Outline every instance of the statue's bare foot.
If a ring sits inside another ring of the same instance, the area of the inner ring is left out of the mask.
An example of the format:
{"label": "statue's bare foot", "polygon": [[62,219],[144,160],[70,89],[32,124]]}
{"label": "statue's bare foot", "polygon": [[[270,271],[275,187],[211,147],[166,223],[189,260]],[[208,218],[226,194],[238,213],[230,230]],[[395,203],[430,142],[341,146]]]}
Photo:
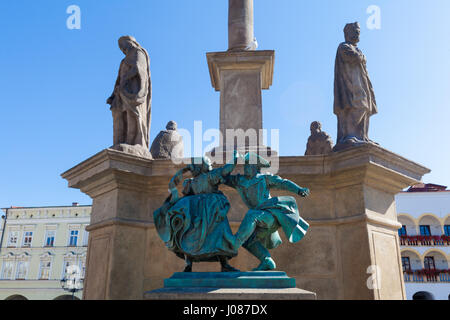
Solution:
{"label": "statue's bare foot", "polygon": [[265,271],[274,270],[276,267],[275,261],[270,257],[266,257],[260,264],[257,268],[253,269],[253,271]]}

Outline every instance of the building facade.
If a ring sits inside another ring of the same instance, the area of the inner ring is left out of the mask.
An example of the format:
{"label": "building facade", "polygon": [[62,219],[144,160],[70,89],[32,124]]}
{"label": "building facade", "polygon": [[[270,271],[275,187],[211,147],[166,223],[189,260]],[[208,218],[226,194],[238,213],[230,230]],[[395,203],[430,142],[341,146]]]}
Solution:
{"label": "building facade", "polygon": [[[0,235],[0,299],[23,299],[37,300],[60,299],[72,299],[72,293],[63,289],[62,278],[67,280],[65,288],[82,288],[88,242],[88,233],[85,229],[90,223],[91,206],[80,206],[75,203],[71,206],[45,207],[35,207],[29,208],[17,207],[5,208]],[[82,299],[82,290],[74,293],[74,299]]]}
{"label": "building facade", "polygon": [[424,291],[433,294],[434,298],[440,300],[447,300],[450,296],[450,192],[447,187],[431,184],[419,184],[396,196],[396,202],[398,218],[403,227],[399,230],[402,262],[407,299],[411,299],[416,292]]}

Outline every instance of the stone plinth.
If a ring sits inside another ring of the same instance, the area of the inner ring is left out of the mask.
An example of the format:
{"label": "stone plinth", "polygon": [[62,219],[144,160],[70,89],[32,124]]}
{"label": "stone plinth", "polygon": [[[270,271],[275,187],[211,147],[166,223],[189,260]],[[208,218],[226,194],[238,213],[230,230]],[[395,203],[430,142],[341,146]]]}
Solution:
{"label": "stone plinth", "polygon": [[169,278],[164,280],[164,287],[168,288],[205,287],[210,288],[290,288],[295,288],[295,279],[288,277],[285,272],[275,271],[259,271],[257,272],[188,272],[190,273],[182,272],[176,273]]}
{"label": "stone plinth", "polygon": [[[311,196],[305,199],[296,196],[301,215],[312,225],[303,240],[296,244],[291,244],[285,239],[280,247],[271,252],[278,267],[297,280],[297,286],[316,293],[318,299],[404,299],[405,295],[397,230],[400,226],[395,211],[394,195],[403,189],[418,182],[430,170],[373,144],[322,156],[280,157],[279,175],[311,189]],[[62,174],[71,187],[80,189],[93,199],[84,299],[143,299],[146,292],[163,287],[164,279],[184,269],[184,262],[166,249],[153,224],[153,212],[166,200],[169,180],[178,169],[170,160],[148,160],[112,150],[105,150]],[[220,186],[232,205],[228,215],[232,229],[236,231],[247,209],[234,189]],[[243,271],[250,270],[258,265],[257,260],[241,248],[237,257],[229,261],[233,266]],[[216,262],[194,264],[194,271],[207,272],[220,271],[220,264]],[[378,289],[373,290],[366,286],[371,275],[369,267],[378,265]],[[287,193],[273,190],[272,195],[287,195]]]}
{"label": "stone plinth", "polygon": [[[259,138],[260,130],[263,129],[262,114],[262,90],[267,89],[271,86],[273,78],[274,61],[275,51],[239,51],[237,52],[223,52],[207,53],[207,57],[212,85],[216,91],[221,91],[220,102],[220,130],[223,136],[223,145],[236,144],[235,139],[227,139],[227,130],[241,130],[246,133],[248,129],[253,129],[256,134],[256,141],[249,144],[252,146],[259,146],[261,142]],[[246,141],[237,143],[240,148]]]}
{"label": "stone plinth", "polygon": [[152,211],[159,207],[167,194],[167,176],[175,174],[176,169],[173,165],[158,167],[160,162],[156,162],[111,149],[107,149],[101,152],[61,175],[67,179],[70,187],[76,188],[89,195],[93,200],[90,226],[86,228],[89,232],[89,242],[86,265],[86,278],[84,284],[84,299],[142,299],[145,279],[144,266],[149,263],[146,254],[148,249],[148,231],[152,226]]}
{"label": "stone plinth", "polygon": [[145,293],[144,299],[149,300],[254,300],[316,300],[316,295],[311,292],[296,288],[268,289],[230,288],[221,289],[215,288],[164,288]]}
{"label": "stone plinth", "polygon": [[261,299],[276,300],[313,300],[317,298],[314,293],[299,289],[295,287],[296,284],[295,279],[288,277],[285,272],[275,271],[270,271],[266,272],[232,272],[228,273],[220,272],[197,272],[189,273],[179,272],[164,281],[164,288],[147,292],[144,299],[155,300],[174,300],[178,299],[213,300],[231,299],[242,300],[257,300]]}

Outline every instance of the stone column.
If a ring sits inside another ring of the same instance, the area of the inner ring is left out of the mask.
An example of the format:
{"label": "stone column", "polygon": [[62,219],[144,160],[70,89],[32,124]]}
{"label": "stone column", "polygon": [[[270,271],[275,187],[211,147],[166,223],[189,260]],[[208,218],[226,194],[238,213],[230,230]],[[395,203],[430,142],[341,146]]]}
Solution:
{"label": "stone column", "polygon": [[229,10],[228,33],[229,51],[238,50],[244,50],[247,48],[251,47],[254,40],[254,23],[253,4],[253,0],[229,0]]}
{"label": "stone column", "polygon": [[[251,51],[221,52],[207,53],[207,57],[212,85],[216,91],[220,91],[220,130],[223,136],[223,145],[219,149],[228,145],[232,145],[231,150],[233,150],[233,146],[237,144],[238,148],[243,151],[257,151],[266,147],[262,146],[259,136],[260,132],[263,127],[262,102],[262,90],[268,90],[272,84],[275,53],[274,51],[269,50],[267,51]],[[245,147],[243,141],[236,143],[234,138],[227,139],[227,130],[234,131],[240,129],[246,132],[250,129],[256,134],[256,141],[249,141]]]}

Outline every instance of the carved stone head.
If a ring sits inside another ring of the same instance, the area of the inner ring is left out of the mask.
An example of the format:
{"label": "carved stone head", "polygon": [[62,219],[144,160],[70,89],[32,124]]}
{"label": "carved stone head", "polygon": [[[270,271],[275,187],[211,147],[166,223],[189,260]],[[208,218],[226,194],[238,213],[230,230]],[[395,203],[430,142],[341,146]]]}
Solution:
{"label": "carved stone head", "polygon": [[118,41],[119,47],[124,54],[126,55],[131,48],[141,47],[134,37],[130,36],[121,36]]}
{"label": "carved stone head", "polygon": [[352,23],[346,24],[345,28],[344,29],[345,41],[356,45],[360,40],[360,24],[357,22]]}
{"label": "carved stone head", "polygon": [[315,121],[311,123],[310,127],[311,135],[314,135],[320,133],[322,130],[322,126],[320,122],[316,121]]}
{"label": "carved stone head", "polygon": [[168,130],[172,130],[173,131],[177,130],[177,123],[174,121],[169,121],[166,126],[167,131]]}

